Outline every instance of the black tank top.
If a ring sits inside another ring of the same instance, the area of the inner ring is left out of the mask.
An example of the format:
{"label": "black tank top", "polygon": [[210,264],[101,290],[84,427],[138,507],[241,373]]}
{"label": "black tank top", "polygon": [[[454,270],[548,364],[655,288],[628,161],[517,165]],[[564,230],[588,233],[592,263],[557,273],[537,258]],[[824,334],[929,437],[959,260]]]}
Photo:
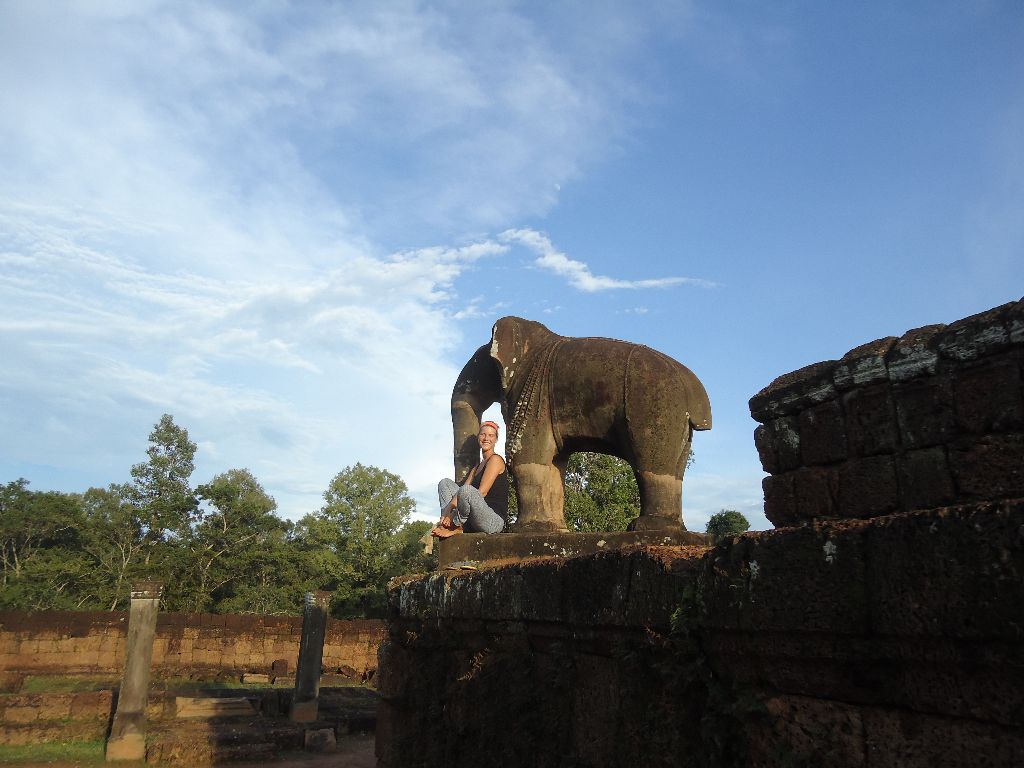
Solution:
{"label": "black tank top", "polygon": [[[506,467],[495,479],[484,499],[491,509],[507,522],[508,512],[508,476]],[[486,467],[486,462],[474,475],[471,485],[479,490],[481,481]]]}

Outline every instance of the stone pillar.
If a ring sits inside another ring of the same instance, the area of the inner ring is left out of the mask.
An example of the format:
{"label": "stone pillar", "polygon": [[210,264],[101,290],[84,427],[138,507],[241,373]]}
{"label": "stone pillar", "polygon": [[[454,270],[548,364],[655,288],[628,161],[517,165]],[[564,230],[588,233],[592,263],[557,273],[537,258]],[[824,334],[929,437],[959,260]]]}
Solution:
{"label": "stone pillar", "polygon": [[330,598],[330,592],[306,592],[295,687],[290,718],[293,722],[311,722],[316,720],[318,715],[318,697],[326,629],[327,612]]}
{"label": "stone pillar", "polygon": [[162,582],[146,581],[133,584],[131,599],[127,637],[125,667],[119,690],[117,707],[106,749],[106,760],[145,760],[146,708],[148,700],[149,682],[158,609],[163,586]]}

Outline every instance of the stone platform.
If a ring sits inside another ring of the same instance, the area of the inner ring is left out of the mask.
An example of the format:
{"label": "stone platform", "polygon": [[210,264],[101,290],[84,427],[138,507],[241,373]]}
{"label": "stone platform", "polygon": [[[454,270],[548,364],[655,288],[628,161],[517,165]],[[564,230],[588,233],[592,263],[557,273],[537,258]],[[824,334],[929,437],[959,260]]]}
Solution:
{"label": "stone platform", "polygon": [[1024,500],[1009,500],[743,534],[713,547],[636,547],[565,558],[482,562],[477,570],[450,570],[395,579],[389,593],[389,636],[380,650],[378,748],[380,768],[427,768],[457,765],[478,768],[623,768],[637,766],[748,768],[959,768],[963,766],[1018,768],[1024,760]]}
{"label": "stone platform", "polygon": [[537,533],[461,534],[436,542],[435,547],[438,557],[438,569],[446,569],[454,563],[545,557],[562,558],[606,552],[640,545],[671,546],[704,545],[704,534],[682,530],[661,531],[613,532],[583,533],[573,532]]}

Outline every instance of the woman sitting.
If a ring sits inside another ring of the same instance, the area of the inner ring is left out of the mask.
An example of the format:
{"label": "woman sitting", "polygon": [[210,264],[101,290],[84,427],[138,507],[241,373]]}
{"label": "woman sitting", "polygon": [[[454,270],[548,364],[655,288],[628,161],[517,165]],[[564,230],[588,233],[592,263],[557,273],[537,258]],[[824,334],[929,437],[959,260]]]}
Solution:
{"label": "woman sitting", "polygon": [[498,437],[498,425],[492,421],[484,421],[477,436],[483,458],[469,473],[461,486],[447,478],[440,481],[438,488],[441,516],[439,523],[431,532],[435,537],[444,538],[463,532],[499,533],[507,521],[508,507],[508,477],[504,459],[494,452]]}

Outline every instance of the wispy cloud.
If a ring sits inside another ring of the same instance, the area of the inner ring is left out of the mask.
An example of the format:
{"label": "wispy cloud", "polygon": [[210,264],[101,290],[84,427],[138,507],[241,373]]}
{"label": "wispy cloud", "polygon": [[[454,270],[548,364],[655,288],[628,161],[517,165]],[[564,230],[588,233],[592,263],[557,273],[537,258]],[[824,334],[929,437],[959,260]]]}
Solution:
{"label": "wispy cloud", "polygon": [[[467,274],[536,238],[474,236],[552,209],[560,187],[613,148],[626,123],[620,103],[637,97],[637,85],[618,73],[618,62],[643,45],[642,23],[603,9],[587,12],[588,32],[567,38],[557,25],[579,25],[575,14],[538,21],[500,4],[458,10],[399,2],[266,4],[240,9],[228,2],[19,3],[5,7],[0,32],[0,252],[0,466],[15,476],[25,467],[75,468],[100,484],[121,479],[143,454],[146,434],[162,412],[169,411],[201,441],[198,478],[238,465],[252,468],[292,517],[312,509],[333,473],[358,460],[398,471],[429,508],[429,489],[450,466],[448,397],[466,346],[460,323],[488,316],[487,296],[457,295]],[[586,266],[557,252],[547,240],[537,263],[585,290],[677,284],[682,278],[631,282],[593,275]]]}
{"label": "wispy cloud", "polygon": [[[87,466],[122,454],[123,473],[138,456],[143,436],[162,411],[172,412],[202,440],[208,455],[199,459],[248,464],[277,493],[285,511],[293,515],[316,507],[308,488],[323,488],[332,473],[357,459],[391,467],[412,482],[430,483],[429,477],[448,470],[447,401],[457,368],[446,361],[459,338],[446,299],[463,270],[503,252],[507,246],[492,242],[411,250],[379,258],[363,254],[351,257],[338,267],[307,276],[280,274],[273,283],[243,275],[233,278],[169,274],[150,266],[145,269],[103,246],[104,232],[73,215],[62,219],[51,210],[45,220],[15,236],[0,234],[0,250],[8,266],[0,275],[0,327],[6,362],[0,373],[0,396],[10,405],[0,416],[0,431],[19,440],[4,442],[0,456],[9,467],[13,463]],[[14,232],[9,222],[26,220],[25,208],[0,205],[0,233]],[[393,424],[418,424],[406,443],[393,441]],[[99,483],[123,479],[107,475]]]}
{"label": "wispy cloud", "polygon": [[556,249],[546,235],[531,229],[511,229],[503,232],[498,236],[501,241],[521,244],[537,254],[534,264],[566,279],[570,285],[578,290],[589,293],[611,290],[632,289],[666,288],[683,284],[712,287],[714,283],[701,279],[686,277],[669,277],[649,279],[629,280],[598,275],[594,275],[586,263],[572,259]]}

